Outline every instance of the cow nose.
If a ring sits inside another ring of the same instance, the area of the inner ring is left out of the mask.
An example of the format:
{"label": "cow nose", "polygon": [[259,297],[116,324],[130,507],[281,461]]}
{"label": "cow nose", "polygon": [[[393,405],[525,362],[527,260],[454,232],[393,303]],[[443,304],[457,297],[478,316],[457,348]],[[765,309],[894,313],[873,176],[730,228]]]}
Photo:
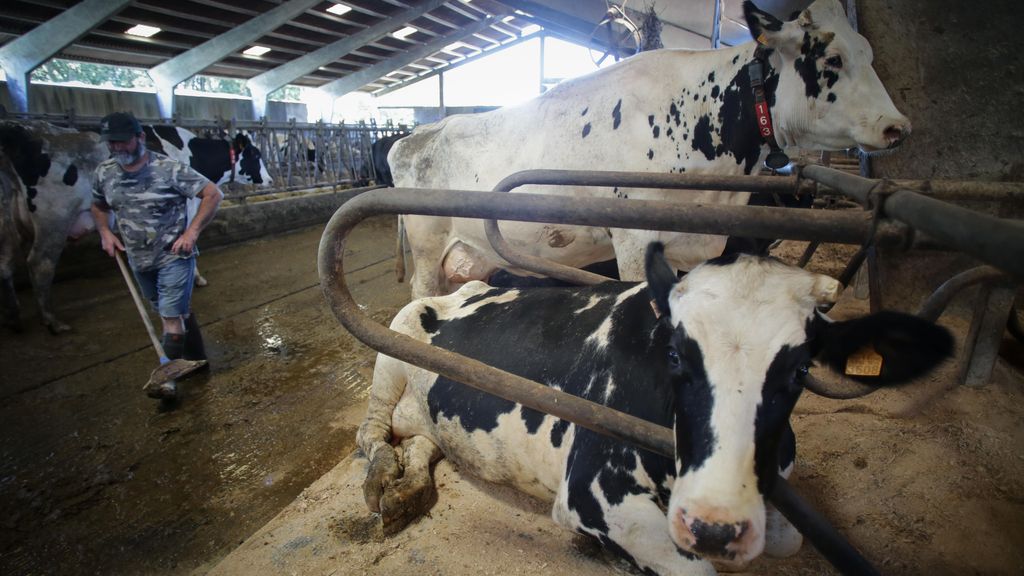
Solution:
{"label": "cow nose", "polygon": [[706,523],[699,519],[687,520],[687,525],[696,540],[694,548],[698,553],[727,558],[734,555],[736,551],[729,551],[727,547],[743,537],[750,525],[749,521],[734,523]]}
{"label": "cow nose", "polygon": [[904,123],[895,123],[890,125],[884,130],[883,135],[890,149],[899,146],[906,137],[908,137],[911,131],[911,126],[909,122]]}

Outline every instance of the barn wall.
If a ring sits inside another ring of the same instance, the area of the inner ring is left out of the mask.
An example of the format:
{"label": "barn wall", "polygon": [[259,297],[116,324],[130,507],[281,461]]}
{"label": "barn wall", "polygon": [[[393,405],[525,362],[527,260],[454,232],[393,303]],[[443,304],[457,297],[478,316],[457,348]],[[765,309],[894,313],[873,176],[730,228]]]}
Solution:
{"label": "barn wall", "polygon": [[[991,0],[981,3],[952,0],[857,0],[859,29],[873,45],[876,70],[898,108],[910,118],[914,132],[897,153],[872,159],[874,177],[967,180],[1024,181],[1024,126],[1017,109],[1024,96],[1024,67],[1018,30],[1020,4],[1014,0]],[[980,263],[971,258],[940,253],[916,252],[910,257],[891,252],[883,254],[881,274],[884,307],[914,310],[937,285],[959,272]],[[964,206],[1002,217],[1024,218],[1024,210],[1001,203],[967,202]],[[970,307],[979,290],[973,289],[956,300],[959,306]]]}
{"label": "barn wall", "polygon": [[[49,85],[32,84],[29,89],[30,99],[30,113],[62,114],[72,107],[77,115],[88,116],[101,116],[113,111],[130,110],[139,118],[155,118],[159,116],[156,95],[152,93]],[[209,119],[218,118],[245,120],[254,119],[250,99],[236,99],[189,96],[175,96],[176,108],[180,117]],[[285,122],[294,117],[299,123],[307,120],[306,104],[270,101],[267,110],[269,120]],[[5,83],[0,82],[0,103],[9,110],[13,109]]]}

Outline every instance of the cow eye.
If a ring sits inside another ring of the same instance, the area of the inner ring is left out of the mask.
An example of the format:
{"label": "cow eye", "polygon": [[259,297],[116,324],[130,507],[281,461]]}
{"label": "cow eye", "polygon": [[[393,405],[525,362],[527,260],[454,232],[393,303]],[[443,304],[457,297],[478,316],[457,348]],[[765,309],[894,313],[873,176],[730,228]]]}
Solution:
{"label": "cow eye", "polygon": [[842,56],[836,55],[826,58],[826,65],[832,68],[837,69],[841,69],[843,65]]}
{"label": "cow eye", "polygon": [[669,366],[672,370],[677,371],[681,366],[682,362],[679,354],[675,348],[669,348],[667,354]]}

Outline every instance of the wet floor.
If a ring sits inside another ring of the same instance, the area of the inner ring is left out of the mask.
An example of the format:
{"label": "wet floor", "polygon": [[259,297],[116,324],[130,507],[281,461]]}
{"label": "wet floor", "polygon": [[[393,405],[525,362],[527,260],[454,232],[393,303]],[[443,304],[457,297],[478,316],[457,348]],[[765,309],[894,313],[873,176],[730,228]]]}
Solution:
{"label": "wet floor", "polygon": [[[75,331],[51,337],[37,322],[29,292],[20,293],[27,328],[23,334],[0,333],[0,574],[202,574],[349,453],[354,448],[354,432],[363,413],[374,354],[347,334],[331,315],[319,291],[315,254],[323,227],[313,227],[285,235],[204,252],[198,263],[211,285],[196,291],[193,303],[202,326],[212,369],[183,383],[183,398],[179,406],[166,409],[140,390],[158,361],[114,263],[92,276],[61,282],[54,289],[55,312]],[[349,287],[375,319],[385,323],[409,297],[407,285],[394,282],[394,218],[366,221],[351,236],[346,254]]]}

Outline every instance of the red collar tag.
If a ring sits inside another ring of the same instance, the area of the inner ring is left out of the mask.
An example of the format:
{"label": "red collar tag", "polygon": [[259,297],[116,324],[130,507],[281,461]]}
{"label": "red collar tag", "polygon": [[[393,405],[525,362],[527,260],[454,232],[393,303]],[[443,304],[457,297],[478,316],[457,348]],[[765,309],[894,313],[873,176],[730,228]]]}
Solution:
{"label": "red collar tag", "polygon": [[762,100],[755,103],[755,111],[757,118],[758,130],[763,138],[768,139],[773,137],[773,130],[768,102]]}

